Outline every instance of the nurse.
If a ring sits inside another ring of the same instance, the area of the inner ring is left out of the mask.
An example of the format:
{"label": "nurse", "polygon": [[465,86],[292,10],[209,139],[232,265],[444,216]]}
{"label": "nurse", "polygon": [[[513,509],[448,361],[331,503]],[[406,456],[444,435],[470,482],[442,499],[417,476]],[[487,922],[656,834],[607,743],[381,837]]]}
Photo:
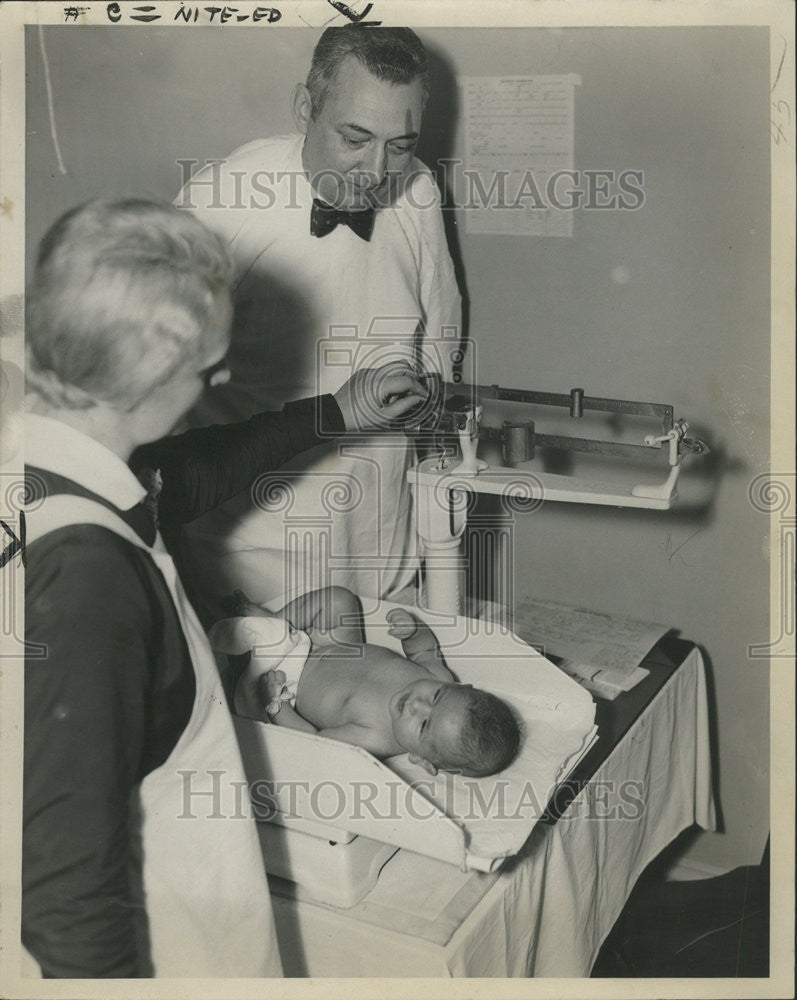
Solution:
{"label": "nurse", "polygon": [[127,464],[133,451],[170,431],[205,388],[223,382],[231,312],[229,263],[221,242],[190,214],[148,200],[93,201],[62,216],[42,241],[27,307],[26,489],[31,505],[27,516],[25,726],[22,893],[22,942],[44,977],[228,976],[257,977],[281,975],[264,866],[233,728],[211,651],[156,527],[156,492],[164,527],[190,519],[274,466],[344,430],[385,426],[421,401],[425,392],[412,377],[394,369],[361,371],[335,394],[289,403],[280,413],[261,413],[241,424],[190,432],[139,450],[139,461],[149,472],[149,496]]}

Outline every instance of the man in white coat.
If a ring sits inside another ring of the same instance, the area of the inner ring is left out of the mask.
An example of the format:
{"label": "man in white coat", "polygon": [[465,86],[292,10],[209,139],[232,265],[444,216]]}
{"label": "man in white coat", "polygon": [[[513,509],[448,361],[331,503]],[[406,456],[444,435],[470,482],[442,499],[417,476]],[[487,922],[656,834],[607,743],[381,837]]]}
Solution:
{"label": "man in white coat", "polygon": [[[368,28],[353,25],[326,30],[317,44],[307,82],[296,86],[292,105],[298,133],[254,141],[195,175],[177,199],[178,206],[192,210],[225,240],[236,267],[230,384],[194,412],[196,424],[240,419],[263,408],[315,393],[333,392],[355,369],[407,358],[416,370],[433,370],[448,377],[460,343],[460,299],[443,228],[440,195],[432,174],[414,155],[428,92],[427,56],[418,37],[408,28]],[[407,474],[415,451],[403,433],[315,448],[190,527],[183,548],[184,573],[198,589],[194,596],[212,619],[219,612],[219,599],[238,586],[258,602],[283,600],[316,587],[337,584],[364,595],[410,599],[418,564]]]}

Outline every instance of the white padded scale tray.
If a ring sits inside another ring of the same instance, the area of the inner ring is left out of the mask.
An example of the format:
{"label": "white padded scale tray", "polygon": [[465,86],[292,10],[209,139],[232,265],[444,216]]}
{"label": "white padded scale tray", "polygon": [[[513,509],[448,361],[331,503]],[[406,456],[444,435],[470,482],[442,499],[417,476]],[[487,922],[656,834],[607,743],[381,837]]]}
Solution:
{"label": "white padded scale tray", "polygon": [[[595,707],[590,694],[512,633],[493,623],[437,614],[413,607],[408,609],[423,618],[436,633],[448,665],[458,679],[492,691],[509,702],[521,722],[523,737],[518,758],[503,773],[479,779],[441,773],[434,778],[403,755],[381,762],[363,749],[319,736],[240,717],[235,722],[257,818],[340,846],[358,835],[470,869],[492,871],[521,848],[557,785],[562,782],[595,739]],[[366,638],[401,651],[401,644],[387,634],[386,612],[397,605],[364,600]]]}

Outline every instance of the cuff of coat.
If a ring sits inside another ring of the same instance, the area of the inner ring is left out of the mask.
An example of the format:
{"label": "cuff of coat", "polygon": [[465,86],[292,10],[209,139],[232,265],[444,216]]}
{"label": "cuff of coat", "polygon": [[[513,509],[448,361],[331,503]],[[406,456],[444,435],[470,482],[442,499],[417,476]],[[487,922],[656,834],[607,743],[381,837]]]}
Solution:
{"label": "cuff of coat", "polygon": [[286,403],[283,411],[285,415],[292,444],[300,451],[342,435],[347,430],[340,409],[332,394],[308,398]]}

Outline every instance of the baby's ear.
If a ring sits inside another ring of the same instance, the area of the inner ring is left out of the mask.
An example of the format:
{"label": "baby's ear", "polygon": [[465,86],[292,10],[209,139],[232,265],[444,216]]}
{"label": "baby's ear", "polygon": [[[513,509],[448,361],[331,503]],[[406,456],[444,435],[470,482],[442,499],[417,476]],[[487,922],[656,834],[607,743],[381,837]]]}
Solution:
{"label": "baby's ear", "polygon": [[414,754],[409,754],[409,761],[414,764],[421,766],[426,771],[433,776],[437,775],[438,771],[437,767],[425,758],[420,757]]}

